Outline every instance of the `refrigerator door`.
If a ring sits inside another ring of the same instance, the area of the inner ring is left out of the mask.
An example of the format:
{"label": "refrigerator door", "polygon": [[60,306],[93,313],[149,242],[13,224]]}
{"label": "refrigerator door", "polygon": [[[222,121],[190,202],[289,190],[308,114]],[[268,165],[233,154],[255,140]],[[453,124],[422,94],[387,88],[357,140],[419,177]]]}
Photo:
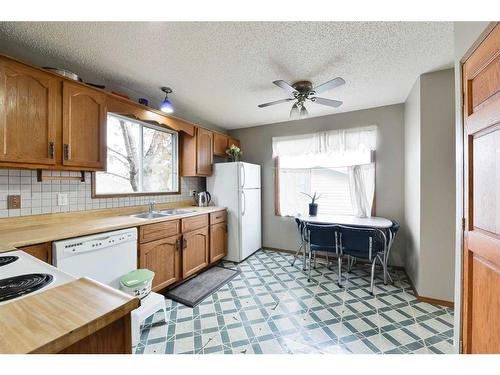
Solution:
{"label": "refrigerator door", "polygon": [[240,262],[261,248],[262,244],[261,237],[261,189],[244,189],[239,192],[240,202],[239,201],[240,213],[239,227],[240,247]]}
{"label": "refrigerator door", "polygon": [[237,162],[238,167],[238,171],[239,189],[252,189],[261,188],[261,184],[260,165],[250,164],[251,163]]}

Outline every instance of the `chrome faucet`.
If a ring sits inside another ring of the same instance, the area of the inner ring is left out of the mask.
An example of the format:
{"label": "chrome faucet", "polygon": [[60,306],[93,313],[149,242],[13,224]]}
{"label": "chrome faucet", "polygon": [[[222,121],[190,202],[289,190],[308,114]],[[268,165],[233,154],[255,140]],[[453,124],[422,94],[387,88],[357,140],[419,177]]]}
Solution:
{"label": "chrome faucet", "polygon": [[151,215],[154,211],[155,206],[156,202],[157,201],[152,200],[154,201],[149,202],[149,212]]}

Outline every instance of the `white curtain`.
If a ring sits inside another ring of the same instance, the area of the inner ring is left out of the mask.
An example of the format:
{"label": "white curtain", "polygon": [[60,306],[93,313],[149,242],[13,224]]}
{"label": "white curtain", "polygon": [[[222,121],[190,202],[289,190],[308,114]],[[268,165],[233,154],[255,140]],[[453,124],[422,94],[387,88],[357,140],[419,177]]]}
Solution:
{"label": "white curtain", "polygon": [[349,187],[353,209],[355,216],[364,218],[367,217],[371,217],[373,203],[375,184],[375,168],[373,163],[368,164],[349,166]]}
{"label": "white curtain", "polygon": [[280,203],[281,215],[295,215],[300,211],[299,207],[306,207],[307,199],[300,191],[307,191],[306,184],[310,182],[310,168],[325,168],[348,167],[349,171],[349,187],[353,209],[356,216],[363,217],[371,217],[375,184],[375,169],[372,160],[372,151],[376,150],[377,140],[377,125],[364,127],[325,131],[315,133],[272,138],[273,157],[279,157],[281,171],[275,171],[280,174]]}

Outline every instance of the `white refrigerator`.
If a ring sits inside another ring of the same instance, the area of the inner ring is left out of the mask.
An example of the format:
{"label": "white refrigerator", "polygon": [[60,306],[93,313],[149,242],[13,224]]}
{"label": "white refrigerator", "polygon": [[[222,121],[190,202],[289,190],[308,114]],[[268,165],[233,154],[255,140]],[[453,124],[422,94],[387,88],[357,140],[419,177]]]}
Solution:
{"label": "white refrigerator", "polygon": [[261,235],[261,184],[260,165],[241,162],[232,162],[228,163],[214,163],[212,177],[207,177],[207,190],[211,195],[213,203],[217,206],[227,207],[228,217],[228,254],[225,259],[234,262],[240,262],[261,248],[262,244]]}

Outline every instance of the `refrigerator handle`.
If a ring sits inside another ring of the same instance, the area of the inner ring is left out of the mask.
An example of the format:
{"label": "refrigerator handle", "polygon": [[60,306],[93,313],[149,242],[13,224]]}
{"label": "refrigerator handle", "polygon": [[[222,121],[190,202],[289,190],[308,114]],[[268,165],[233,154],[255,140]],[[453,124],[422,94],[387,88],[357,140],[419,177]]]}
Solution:
{"label": "refrigerator handle", "polygon": [[246,176],[245,171],[244,165],[242,162],[240,165],[240,169],[241,173],[240,174],[241,187],[242,189],[245,185]]}
{"label": "refrigerator handle", "polygon": [[241,192],[242,196],[242,207],[243,207],[242,209],[241,216],[244,216],[245,215],[246,207],[246,201],[245,192],[243,191]]}

